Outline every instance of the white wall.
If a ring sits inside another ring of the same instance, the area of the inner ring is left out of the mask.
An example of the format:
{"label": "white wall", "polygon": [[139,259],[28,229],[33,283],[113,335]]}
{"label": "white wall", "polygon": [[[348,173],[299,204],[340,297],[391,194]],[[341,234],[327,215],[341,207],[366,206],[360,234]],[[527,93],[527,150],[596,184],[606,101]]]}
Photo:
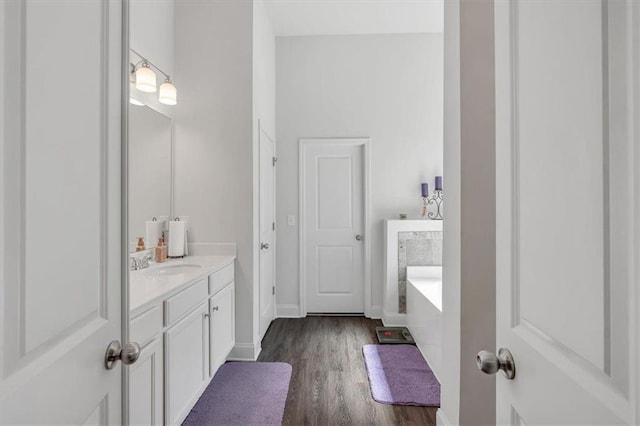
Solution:
{"label": "white wall", "polygon": [[275,139],[276,133],[276,46],[274,31],[265,7],[263,0],[254,0],[253,45],[253,95],[254,129],[255,135],[257,135],[257,120],[259,119],[264,130]]}
{"label": "white wall", "polygon": [[175,115],[175,215],[189,215],[192,242],[237,242],[236,283],[236,347],[231,355],[243,358],[252,357],[256,354],[253,307],[254,303],[253,195],[253,93],[252,60],[253,2],[209,1],[205,2],[177,2],[175,8],[175,47],[176,81],[180,81],[178,102]]}
{"label": "white wall", "polygon": [[[129,0],[129,6],[130,14],[129,18],[130,24],[130,47],[139,53],[172,77],[178,89],[178,96],[180,96],[180,83],[174,76],[174,63],[175,59],[174,44],[174,0]],[[174,114],[174,107],[161,104],[158,100],[158,93],[148,93],[136,91],[135,95],[137,99],[154,109],[170,117]],[[157,82],[158,86],[164,82],[164,76],[155,70],[157,75]],[[135,64],[140,60],[137,55],[130,53],[130,62]]]}
{"label": "white wall", "polygon": [[279,314],[296,315],[299,300],[298,279],[298,228],[287,226],[287,215],[298,215],[298,139],[308,137],[370,137],[372,141],[372,272],[372,286],[373,314],[379,316],[382,302],[383,218],[397,218],[400,212],[418,216],[421,208],[420,183],[427,181],[433,185],[433,176],[442,174],[443,138],[442,82],[443,78],[442,34],[413,34],[409,35],[375,35],[284,37],[276,37],[276,89],[278,160],[277,175],[277,301]]}
{"label": "white wall", "polygon": [[489,0],[466,2],[453,1],[445,2],[445,170],[447,178],[447,218],[444,222],[443,281],[443,333],[442,398],[437,422],[455,425],[495,425],[495,377],[480,373],[475,364],[475,356],[481,350],[495,351],[495,162],[495,123],[493,11],[493,2]]}

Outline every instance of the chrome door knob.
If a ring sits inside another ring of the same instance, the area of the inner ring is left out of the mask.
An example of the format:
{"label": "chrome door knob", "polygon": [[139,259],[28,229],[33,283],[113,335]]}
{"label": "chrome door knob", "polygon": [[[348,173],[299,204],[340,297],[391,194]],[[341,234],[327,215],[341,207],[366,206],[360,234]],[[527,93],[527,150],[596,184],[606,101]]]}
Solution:
{"label": "chrome door knob", "polygon": [[261,249],[264,250],[268,250],[270,246],[269,245],[268,243],[261,243]]}
{"label": "chrome door knob", "polygon": [[141,349],[138,343],[132,342],[128,343],[123,346],[121,344],[118,340],[113,340],[108,346],[105,356],[105,367],[109,370],[114,369],[118,361],[122,361],[123,364],[130,365],[136,362],[140,355]]}
{"label": "chrome door knob", "polygon": [[355,238],[357,241],[361,241],[362,240],[362,236],[358,234],[358,235],[355,236]]}
{"label": "chrome door knob", "polygon": [[497,356],[493,353],[486,351],[479,352],[476,359],[477,367],[483,372],[490,375],[496,374],[500,369],[508,380],[514,380],[516,371],[514,359],[510,351],[505,348],[500,348]]}

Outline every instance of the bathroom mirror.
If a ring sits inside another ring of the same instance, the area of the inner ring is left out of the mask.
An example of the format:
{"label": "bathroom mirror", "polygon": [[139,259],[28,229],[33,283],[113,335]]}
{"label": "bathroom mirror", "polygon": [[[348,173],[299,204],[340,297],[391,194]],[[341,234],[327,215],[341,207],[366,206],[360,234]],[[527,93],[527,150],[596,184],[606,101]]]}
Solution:
{"label": "bathroom mirror", "polygon": [[[170,216],[172,205],[172,127],[170,118],[147,106],[129,105],[129,156],[128,173],[129,177],[128,216],[129,251],[135,251],[136,237],[145,237],[146,227],[146,222],[154,217]],[[153,247],[158,243],[145,241],[145,247]]]}

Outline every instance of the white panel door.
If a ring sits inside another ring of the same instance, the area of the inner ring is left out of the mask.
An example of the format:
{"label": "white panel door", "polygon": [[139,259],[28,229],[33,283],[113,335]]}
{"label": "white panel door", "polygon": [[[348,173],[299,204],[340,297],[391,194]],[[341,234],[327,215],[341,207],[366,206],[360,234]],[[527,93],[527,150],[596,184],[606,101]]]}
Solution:
{"label": "white panel door", "polygon": [[116,424],[121,422],[121,363],[110,371],[103,366],[106,349],[110,341],[121,339],[121,105],[122,5],[120,1],[20,1],[0,1],[0,94],[1,167],[0,194],[2,305],[0,309],[2,379],[0,424]]}
{"label": "white panel door", "polygon": [[275,155],[275,142],[260,125],[259,127],[260,171],[260,278],[260,337],[261,339],[275,316],[275,258],[276,254],[275,239],[275,168],[276,164]]}
{"label": "white panel door", "polygon": [[605,425],[634,423],[633,412],[634,351],[628,339],[633,328],[631,298],[633,285],[633,191],[633,142],[630,131],[632,101],[630,51],[630,32],[631,2],[517,0],[496,2],[497,226],[497,345],[512,351],[516,367],[515,380],[497,377],[497,419],[499,424]]}
{"label": "white panel door", "polygon": [[362,144],[352,143],[347,140],[325,140],[319,143],[302,141],[301,176],[303,207],[302,205],[303,261],[301,267],[306,294],[306,313],[364,313],[364,201],[364,149]]}

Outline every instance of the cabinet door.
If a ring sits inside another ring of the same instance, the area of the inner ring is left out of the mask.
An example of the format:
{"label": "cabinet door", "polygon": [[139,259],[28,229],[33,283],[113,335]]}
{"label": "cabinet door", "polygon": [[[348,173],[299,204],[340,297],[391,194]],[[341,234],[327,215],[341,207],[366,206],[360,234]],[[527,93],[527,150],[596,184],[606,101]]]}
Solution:
{"label": "cabinet door", "polygon": [[166,410],[165,414],[167,424],[180,424],[192,408],[200,394],[203,387],[208,380],[209,363],[208,326],[208,308],[205,301],[190,314],[165,332],[165,404]]}
{"label": "cabinet door", "polygon": [[129,367],[130,386],[129,401],[130,412],[129,416],[131,425],[157,425],[159,426],[163,424],[163,353],[162,336],[159,336],[143,347],[140,357],[137,362]]}
{"label": "cabinet door", "polygon": [[210,366],[210,375],[213,376],[218,368],[225,360],[235,343],[235,296],[234,283],[231,283],[223,289],[210,298],[209,304],[210,320],[210,345],[211,349]]}

